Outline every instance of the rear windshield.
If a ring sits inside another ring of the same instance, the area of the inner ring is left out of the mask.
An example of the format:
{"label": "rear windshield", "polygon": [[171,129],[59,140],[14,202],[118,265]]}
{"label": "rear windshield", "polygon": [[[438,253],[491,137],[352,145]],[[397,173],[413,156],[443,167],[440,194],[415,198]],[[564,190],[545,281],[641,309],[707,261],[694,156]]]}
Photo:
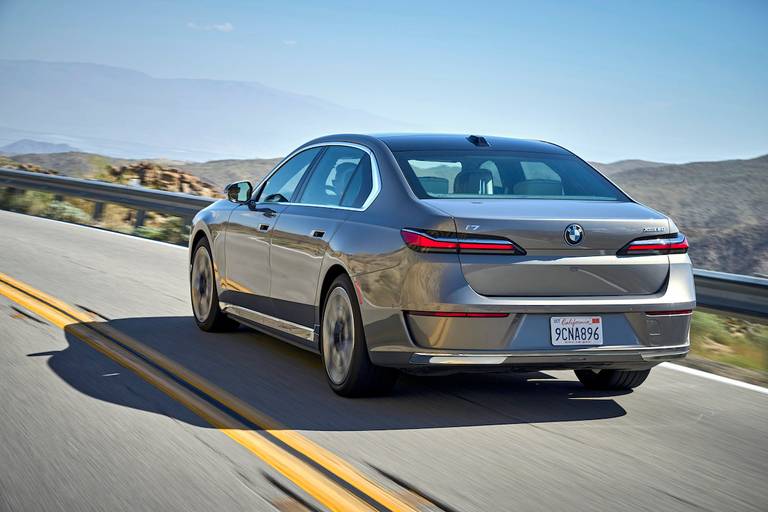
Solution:
{"label": "rear windshield", "polygon": [[419,150],[395,152],[395,156],[407,180],[417,197],[424,199],[432,198],[449,199],[475,198],[492,199],[526,198],[537,199],[564,199],[606,201],[629,201],[625,195],[600,174],[578,158],[568,155],[503,151],[470,150],[458,151]]}

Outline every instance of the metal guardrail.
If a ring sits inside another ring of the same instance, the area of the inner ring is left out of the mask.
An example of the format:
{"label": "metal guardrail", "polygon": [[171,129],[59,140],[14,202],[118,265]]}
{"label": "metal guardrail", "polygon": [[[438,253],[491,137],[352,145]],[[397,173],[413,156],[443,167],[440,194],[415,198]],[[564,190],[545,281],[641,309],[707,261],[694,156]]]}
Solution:
{"label": "metal guardrail", "polygon": [[141,225],[144,217],[143,211],[152,211],[190,219],[201,209],[212,203],[216,199],[195,195],[157,190],[142,187],[116,184],[105,182],[38,173],[0,167],[0,186],[24,190],[36,190],[50,192],[57,195],[82,198],[94,201],[97,205],[95,217],[99,217],[102,205],[106,203],[116,204],[138,210],[137,225]]}
{"label": "metal guardrail", "polygon": [[731,313],[740,316],[746,316],[760,319],[764,322],[768,321],[768,279],[699,269],[694,269],[694,280],[697,298],[697,305],[705,309]]}
{"label": "metal guardrail", "polygon": [[[51,192],[58,195],[83,198],[93,201],[98,205],[113,203],[139,210],[141,214],[137,216],[137,226],[142,223],[144,210],[180,216],[190,220],[196,212],[212,203],[215,199],[187,194],[162,191],[138,187],[31,172],[5,168],[0,168],[0,187],[10,187],[23,190],[29,189]],[[697,305],[705,309],[710,309],[767,321],[768,317],[768,279],[703,270],[694,269],[694,279],[697,295]]]}

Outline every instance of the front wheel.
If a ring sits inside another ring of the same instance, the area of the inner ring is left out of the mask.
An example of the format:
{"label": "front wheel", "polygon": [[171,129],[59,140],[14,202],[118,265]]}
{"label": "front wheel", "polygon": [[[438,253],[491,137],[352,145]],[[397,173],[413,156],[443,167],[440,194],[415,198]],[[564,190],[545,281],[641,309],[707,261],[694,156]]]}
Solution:
{"label": "front wheel", "polygon": [[580,382],[588,389],[603,390],[629,390],[639,386],[644,382],[650,373],[650,369],[642,370],[629,370],[607,369],[593,370],[575,370],[575,373]]}
{"label": "front wheel", "polygon": [[320,335],[321,353],[328,382],[333,391],[342,396],[349,397],[358,397],[384,394],[391,390],[397,378],[397,370],[375,366],[371,363],[368,353],[360,310],[352,283],[348,276],[342,274],[332,283],[324,300]]}
{"label": "front wheel", "polygon": [[210,248],[207,239],[203,238],[197,244],[194,249],[190,277],[190,287],[192,307],[196,323],[201,330],[211,332],[229,331],[237,329],[239,324],[234,320],[226,316],[220,309]]}

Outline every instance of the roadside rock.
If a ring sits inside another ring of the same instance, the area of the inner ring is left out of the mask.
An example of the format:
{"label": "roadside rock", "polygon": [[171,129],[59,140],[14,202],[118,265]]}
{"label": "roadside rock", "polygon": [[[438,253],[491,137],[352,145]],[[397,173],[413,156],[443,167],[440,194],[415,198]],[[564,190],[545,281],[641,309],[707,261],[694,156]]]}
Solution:
{"label": "roadside rock", "polygon": [[28,163],[21,163],[8,158],[0,157],[0,166],[15,169],[31,172],[34,172],[44,174],[58,174],[56,171],[39,166],[34,164]]}
{"label": "roadside rock", "polygon": [[110,177],[119,183],[128,184],[132,183],[154,189],[212,197],[222,197],[217,188],[193,175],[179,169],[166,167],[153,162],[140,162],[121,166],[109,166],[108,170]]}

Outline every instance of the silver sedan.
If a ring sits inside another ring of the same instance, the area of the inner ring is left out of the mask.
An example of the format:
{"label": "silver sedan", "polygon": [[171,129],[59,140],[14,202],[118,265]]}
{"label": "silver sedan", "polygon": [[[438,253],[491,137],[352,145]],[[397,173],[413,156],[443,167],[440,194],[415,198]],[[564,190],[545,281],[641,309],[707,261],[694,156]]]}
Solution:
{"label": "silver sedan", "polygon": [[386,393],[401,372],[531,371],[572,368],[584,386],[597,389],[631,389],[643,383],[653,365],[688,354],[690,318],[696,301],[687,242],[671,218],[638,203],[572,152],[552,143],[470,135],[397,134],[384,136],[338,135],[316,139],[298,148],[255,186],[243,181],[227,186],[227,196],[196,215],[190,240],[190,274],[192,305],[197,326],[206,331],[234,329],[244,324],[321,355],[330,387],[343,397]]}

